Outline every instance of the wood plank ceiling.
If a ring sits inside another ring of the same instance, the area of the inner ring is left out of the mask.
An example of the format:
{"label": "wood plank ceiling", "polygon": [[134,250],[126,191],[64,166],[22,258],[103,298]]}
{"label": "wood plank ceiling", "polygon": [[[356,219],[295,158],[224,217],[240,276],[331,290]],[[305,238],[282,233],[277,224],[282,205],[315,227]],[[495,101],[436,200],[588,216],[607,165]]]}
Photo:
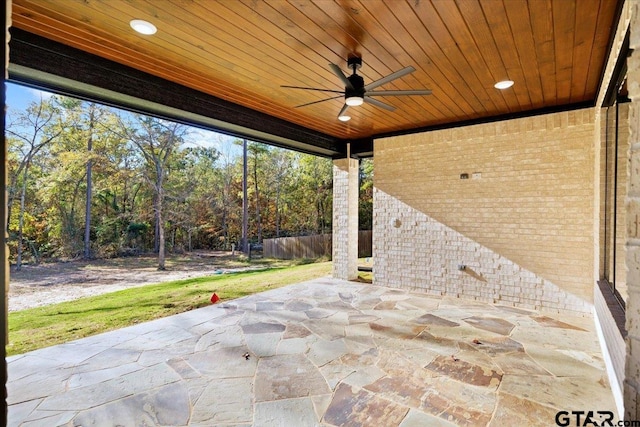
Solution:
{"label": "wood plank ceiling", "polygon": [[[340,139],[356,139],[460,122],[594,102],[619,7],[615,0],[270,0],[13,0],[13,26],[229,101]],[[336,119],[344,101],[340,98],[297,108],[301,104],[313,102],[337,94],[281,88],[281,84],[343,91],[344,85],[327,64],[337,64],[348,74],[346,62],[350,55],[362,56],[363,64],[359,72],[367,84],[409,65],[417,71],[375,89],[389,90],[432,89],[433,95],[376,98],[397,108],[392,112],[368,104],[348,109],[352,119],[345,123]],[[152,22],[159,29],[155,35],[145,36],[133,32],[128,22],[136,18]],[[494,88],[494,82],[507,79],[515,81],[514,87],[502,91]]]}

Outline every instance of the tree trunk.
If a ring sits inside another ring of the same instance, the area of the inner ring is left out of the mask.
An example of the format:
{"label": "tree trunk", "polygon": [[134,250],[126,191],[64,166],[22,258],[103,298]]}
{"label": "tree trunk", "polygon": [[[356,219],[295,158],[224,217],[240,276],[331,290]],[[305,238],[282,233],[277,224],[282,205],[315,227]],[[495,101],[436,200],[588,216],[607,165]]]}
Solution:
{"label": "tree trunk", "polygon": [[87,179],[86,197],[85,212],[85,219],[84,242],[84,258],[88,260],[91,256],[90,243],[91,211],[92,189],[92,161],[88,160],[86,167]]}
{"label": "tree trunk", "polygon": [[257,152],[254,157],[253,171],[255,196],[256,214],[257,236],[258,243],[262,243],[262,228],[260,211],[259,196],[259,191],[257,175],[257,163],[258,165]]}
{"label": "tree trunk", "polygon": [[15,198],[15,188],[11,185],[7,190],[7,212],[6,225],[5,223],[6,228],[4,228],[8,231],[10,227],[10,224],[12,212],[12,205]]}
{"label": "tree trunk", "polygon": [[86,193],[85,216],[84,245],[84,258],[88,260],[91,256],[90,239],[91,215],[92,189],[92,152],[93,120],[94,118],[92,109],[89,115],[89,132],[90,132],[87,144],[88,159],[86,166]]}
{"label": "tree trunk", "polygon": [[154,252],[159,254],[160,242],[160,223],[161,221],[159,195],[156,193],[154,202],[155,206],[154,212],[155,222],[154,246]]}
{"label": "tree trunk", "polygon": [[248,238],[248,206],[247,183],[248,174],[247,167],[247,141],[245,138],[243,141],[243,219],[242,238],[243,252],[247,255],[249,251]]}
{"label": "tree trunk", "polygon": [[27,185],[28,175],[28,166],[24,168],[23,183],[21,193],[20,208],[19,217],[18,240],[16,266],[16,270],[21,270],[22,265],[23,243],[24,214],[25,212],[25,202]]}
{"label": "tree trunk", "polygon": [[162,183],[158,182],[157,192],[156,211],[156,215],[158,238],[157,244],[158,246],[158,270],[165,270],[165,233],[164,226],[162,222],[162,202],[163,194]]}
{"label": "tree trunk", "polygon": [[228,251],[229,247],[228,243],[229,239],[229,236],[227,220],[227,209],[226,205],[223,205],[223,208],[221,218],[223,233],[224,242],[223,249]]}
{"label": "tree trunk", "polygon": [[281,186],[280,181],[281,183],[281,177],[279,176],[276,182],[275,208],[275,216],[276,238],[280,238],[280,198]]}

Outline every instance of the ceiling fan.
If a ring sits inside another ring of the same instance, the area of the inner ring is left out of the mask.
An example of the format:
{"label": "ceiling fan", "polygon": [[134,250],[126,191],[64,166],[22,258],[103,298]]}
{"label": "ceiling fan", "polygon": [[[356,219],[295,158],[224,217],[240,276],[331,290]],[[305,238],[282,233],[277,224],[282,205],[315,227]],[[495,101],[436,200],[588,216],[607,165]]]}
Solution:
{"label": "ceiling fan", "polygon": [[353,70],[352,74],[347,77],[338,66],[332,63],[329,64],[331,69],[342,81],[345,85],[344,91],[284,85],[280,87],[297,89],[318,91],[336,93],[341,94],[332,97],[299,105],[294,108],[302,107],[326,101],[343,97],[345,98],[345,102],[338,115],[338,119],[342,121],[348,121],[351,117],[346,114],[347,109],[351,106],[357,106],[361,105],[365,102],[390,111],[394,111],[395,107],[377,100],[372,97],[381,96],[420,95],[429,95],[433,92],[427,89],[423,90],[388,90],[372,91],[376,88],[415,71],[415,69],[411,66],[406,67],[387,76],[366,85],[363,78],[357,74],[357,70],[362,66],[362,59],[358,57],[350,57],[347,62],[349,68]]}

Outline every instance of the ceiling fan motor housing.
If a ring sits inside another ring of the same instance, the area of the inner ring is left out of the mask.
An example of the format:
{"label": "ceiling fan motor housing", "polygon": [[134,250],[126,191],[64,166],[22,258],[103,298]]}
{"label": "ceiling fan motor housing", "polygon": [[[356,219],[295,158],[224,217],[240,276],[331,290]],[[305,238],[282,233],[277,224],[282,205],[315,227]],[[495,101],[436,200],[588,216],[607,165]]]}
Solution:
{"label": "ceiling fan motor housing", "polygon": [[365,92],[364,85],[364,79],[360,76],[356,74],[352,74],[352,75],[347,77],[347,78],[353,87],[353,89],[345,87],[345,98],[347,98],[355,96],[363,98]]}

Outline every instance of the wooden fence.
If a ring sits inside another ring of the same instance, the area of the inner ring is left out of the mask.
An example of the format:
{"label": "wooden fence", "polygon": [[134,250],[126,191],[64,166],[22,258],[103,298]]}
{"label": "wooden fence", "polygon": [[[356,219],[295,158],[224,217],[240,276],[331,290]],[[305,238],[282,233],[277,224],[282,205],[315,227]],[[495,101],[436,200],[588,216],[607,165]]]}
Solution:
{"label": "wooden fence", "polygon": [[[263,240],[263,257],[281,259],[312,258],[317,258],[323,256],[331,257],[332,251],[332,234],[291,237],[287,237]],[[358,236],[358,257],[366,257],[372,255],[372,231],[359,231]]]}

